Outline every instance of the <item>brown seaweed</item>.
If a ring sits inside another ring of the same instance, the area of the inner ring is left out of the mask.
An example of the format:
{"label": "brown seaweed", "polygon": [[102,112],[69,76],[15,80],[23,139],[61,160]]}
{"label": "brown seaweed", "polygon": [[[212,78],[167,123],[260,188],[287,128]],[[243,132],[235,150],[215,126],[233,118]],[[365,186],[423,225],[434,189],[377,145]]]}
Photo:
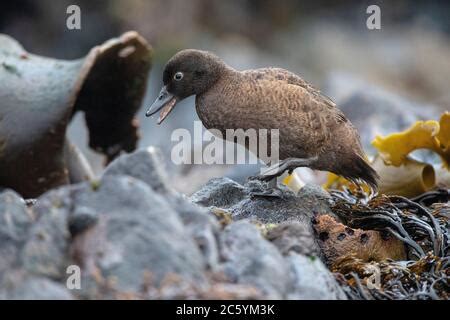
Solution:
{"label": "brown seaweed", "polygon": [[[398,196],[372,195],[368,196],[361,193],[357,194],[345,190],[331,192],[334,201],[333,210],[345,223],[352,227],[389,233],[404,242],[410,250],[410,260],[402,261],[385,260],[368,262],[352,255],[344,256],[337,260],[332,267],[349,298],[354,299],[449,299],[450,262],[449,249],[449,223],[447,215],[450,208],[447,202],[450,198],[447,190],[433,190],[413,199],[409,199]],[[369,285],[373,271],[377,269],[379,280],[378,286]]]}

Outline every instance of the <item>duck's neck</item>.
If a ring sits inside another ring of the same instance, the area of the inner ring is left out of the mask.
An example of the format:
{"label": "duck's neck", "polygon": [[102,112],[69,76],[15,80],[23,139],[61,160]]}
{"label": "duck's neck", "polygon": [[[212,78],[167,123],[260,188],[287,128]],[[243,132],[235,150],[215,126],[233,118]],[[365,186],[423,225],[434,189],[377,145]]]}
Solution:
{"label": "duck's neck", "polygon": [[224,67],[221,71],[220,76],[215,83],[204,92],[200,94],[196,95],[196,110],[198,115],[204,126],[208,129],[212,128],[221,130],[227,124],[223,121],[223,117],[228,111],[229,106],[227,100],[229,99],[229,95],[232,95],[235,91],[236,80],[239,76],[240,72],[224,64]]}
{"label": "duck's neck", "polygon": [[228,78],[237,72],[236,70],[222,61],[218,62],[214,62],[216,63],[209,69],[211,70],[209,76],[210,82],[210,86],[208,89],[201,93],[202,94],[208,91],[210,88],[215,86],[217,82],[221,81],[220,80]]}

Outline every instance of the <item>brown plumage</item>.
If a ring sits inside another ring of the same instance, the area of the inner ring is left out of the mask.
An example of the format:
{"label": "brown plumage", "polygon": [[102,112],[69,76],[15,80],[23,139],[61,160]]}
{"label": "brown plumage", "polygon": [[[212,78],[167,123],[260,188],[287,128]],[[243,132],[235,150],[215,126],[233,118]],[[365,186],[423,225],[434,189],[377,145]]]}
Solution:
{"label": "brown plumage", "polygon": [[159,121],[162,122],[178,101],[194,94],[196,95],[196,109],[200,119],[206,128],[220,129],[223,133],[227,129],[280,129],[279,144],[280,160],[292,158],[315,159],[306,165],[313,169],[329,171],[354,181],[362,180],[376,189],[378,176],[366,161],[356,129],[334,103],[298,76],[286,70],[278,68],[267,68],[243,71],[238,71],[228,66],[218,57],[210,53],[197,50],[183,50],[170,59],[165,68],[163,77],[164,87],[151,109],[147,112],[148,116],[163,108]]}

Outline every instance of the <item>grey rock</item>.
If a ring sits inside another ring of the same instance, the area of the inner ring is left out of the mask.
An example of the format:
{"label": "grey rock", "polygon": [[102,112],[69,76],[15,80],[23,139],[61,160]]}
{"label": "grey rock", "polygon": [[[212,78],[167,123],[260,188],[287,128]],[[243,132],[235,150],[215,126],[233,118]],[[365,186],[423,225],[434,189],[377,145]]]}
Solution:
{"label": "grey rock", "polygon": [[167,181],[166,172],[162,156],[159,150],[153,147],[148,147],[150,148],[138,150],[130,154],[125,154],[116,159],[108,165],[103,174],[103,176],[117,175],[128,175],[140,180],[141,180],[147,184],[158,193],[166,194],[171,191]]}
{"label": "grey rock", "polygon": [[31,216],[28,211],[24,201],[18,194],[11,190],[6,190],[0,194],[0,230],[1,244],[4,244],[4,240],[10,240],[21,243],[26,239],[28,229],[32,222]]}
{"label": "grey rock", "polygon": [[[158,285],[164,277],[172,273],[192,281],[203,281],[204,262],[198,247],[183,226],[181,219],[165,200],[140,181],[129,177],[110,177],[106,176],[102,180],[96,193],[88,192],[80,193],[76,198],[76,205],[92,207],[98,212],[105,213],[99,217],[99,222],[96,227],[97,233],[105,235],[97,250],[101,255],[95,261],[105,278],[113,276],[117,279],[117,287],[124,290],[138,290],[142,284],[145,272],[149,272]],[[92,232],[94,237],[97,238],[96,232]]]}
{"label": "grey rock", "polygon": [[193,237],[200,249],[206,261],[208,267],[213,268],[217,265],[218,259],[218,251],[216,239],[219,231],[219,227],[217,221],[203,208],[190,202],[186,197],[174,191],[168,184],[164,163],[161,152],[156,148],[150,147],[146,149],[142,149],[130,154],[123,155],[111,163],[106,169],[103,176],[128,175],[144,182],[160,195],[166,198],[167,202],[179,216],[189,233]]}
{"label": "grey rock", "polygon": [[76,206],[69,216],[69,218],[67,222],[69,231],[72,237],[82,233],[87,230],[98,222],[99,215],[95,209],[91,207]]}
{"label": "grey rock", "polygon": [[253,225],[246,221],[240,221],[231,224],[225,228],[221,236],[221,256],[223,261],[222,270],[229,280],[235,283],[254,286],[260,290],[270,299],[279,299],[283,298],[289,283],[289,269],[286,264],[283,257],[274,245],[262,237],[258,229]]}
{"label": "grey rock", "polygon": [[17,264],[20,254],[20,250],[26,241],[29,229],[32,223],[32,217],[28,211],[23,199],[16,193],[10,190],[5,190],[0,195],[0,279]]}
{"label": "grey rock", "polygon": [[74,206],[72,199],[72,194],[83,189],[89,185],[85,184],[73,185],[53,190],[41,196],[33,207],[33,212],[37,219],[30,229],[27,241],[21,253],[21,264],[27,272],[38,275],[49,277],[55,280],[61,280],[64,278],[66,267],[71,264],[71,258],[69,252],[71,237],[68,226],[69,216]]}
{"label": "grey rock", "polygon": [[71,300],[75,298],[68,289],[61,284],[47,278],[34,276],[29,275],[20,271],[11,271],[7,279],[3,281],[0,291],[0,299],[3,300]]}
{"label": "grey rock", "polygon": [[243,200],[248,196],[248,191],[245,187],[234,181],[228,178],[213,178],[204,186],[190,197],[190,200],[194,203],[207,207],[218,207],[226,209],[231,207]]}
{"label": "grey rock", "polygon": [[217,219],[210,215],[206,209],[192,203],[188,199],[182,195],[174,195],[168,199],[171,206],[178,214],[190,235],[195,241],[200,249],[208,268],[214,270],[217,266],[219,259],[218,238],[220,229]]}
{"label": "grey rock", "polygon": [[[63,280],[66,267],[74,263],[82,267],[84,280],[94,282],[94,275],[99,273],[104,280],[114,279],[114,290],[121,291],[139,292],[144,284],[146,276],[150,275],[154,284],[158,286],[166,275],[174,274],[188,281],[200,282],[204,280],[205,264],[199,249],[184,227],[180,218],[163,197],[157,194],[147,185],[141,181],[128,176],[110,176],[106,175],[96,184],[85,183],[70,187],[64,187],[49,193],[40,198],[35,210],[41,212],[39,220],[33,227],[32,234],[23,256],[24,264],[29,272]],[[96,289],[100,290],[95,284],[89,283],[84,286],[90,291],[83,291],[85,295],[97,295]]]}
{"label": "grey rock", "polygon": [[0,194],[0,299],[71,299],[72,295],[64,286],[44,277],[32,275],[22,268],[21,254],[29,240],[33,224],[33,213],[28,210],[23,199],[19,195],[12,191],[7,190]]}
{"label": "grey rock", "polygon": [[[251,285],[261,290],[268,298],[313,299],[345,299],[345,296],[329,271],[318,258],[320,251],[311,226],[314,217],[319,214],[328,214],[334,216],[330,208],[330,195],[319,186],[306,185],[296,194],[288,190],[284,191],[283,198],[275,198],[251,197],[252,193],[267,190],[267,185],[254,180],[242,185],[226,178],[212,180],[203,188],[191,197],[192,202],[211,208],[218,207],[231,213],[233,220],[251,219],[267,224],[275,223],[280,225],[269,229],[265,240],[255,226],[245,221],[237,221],[227,226],[221,235],[221,256],[223,261],[222,268],[230,280],[240,284]],[[319,276],[318,284],[314,283]]]}
{"label": "grey rock", "polygon": [[291,253],[286,259],[290,267],[290,273],[291,283],[290,291],[287,295],[287,299],[306,300],[345,300],[347,299],[345,294],[335,279],[332,273],[325,266],[320,259],[316,258],[308,257],[295,253]]}
{"label": "grey rock", "polygon": [[225,209],[231,213],[233,220],[248,219],[254,219],[264,223],[278,223],[289,220],[294,220],[302,222],[308,225],[315,214],[329,214],[334,215],[330,208],[329,201],[330,197],[322,188],[312,185],[306,185],[296,194],[291,191],[284,186],[279,185],[280,188],[284,189],[283,198],[275,198],[251,197],[252,193],[267,190],[267,184],[255,180],[249,181],[243,186],[227,178],[213,179],[200,190],[194,194],[190,198],[194,203],[208,207],[217,207]]}

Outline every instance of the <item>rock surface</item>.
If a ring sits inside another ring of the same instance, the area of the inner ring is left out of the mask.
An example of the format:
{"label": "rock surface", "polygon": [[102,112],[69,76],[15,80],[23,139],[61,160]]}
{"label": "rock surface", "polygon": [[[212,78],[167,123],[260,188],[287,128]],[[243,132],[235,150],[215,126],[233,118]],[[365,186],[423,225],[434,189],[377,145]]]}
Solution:
{"label": "rock surface", "polygon": [[[61,187],[50,191],[38,198],[35,205],[28,208],[20,196],[9,190],[0,192],[0,299],[49,299],[184,298],[244,299],[249,298],[294,299],[341,298],[332,274],[318,263],[311,267],[307,264],[319,254],[310,222],[319,214],[332,214],[327,193],[317,187],[305,186],[298,195],[288,191],[283,199],[268,200],[260,197],[252,197],[252,193],[265,190],[266,185],[253,181],[241,185],[227,178],[213,180],[189,199],[172,189],[165,176],[161,158],[155,149],[150,148],[122,156],[111,163],[99,180]],[[68,270],[74,266],[80,267],[80,289],[69,289],[66,285],[72,275]],[[318,287],[301,276],[307,274],[317,273],[322,280],[317,282]]]}
{"label": "rock surface", "polygon": [[45,277],[35,276],[24,270],[24,264],[21,256],[24,250],[25,245],[30,236],[30,232],[34,219],[34,214],[28,210],[23,199],[13,191],[7,190],[0,194],[0,299],[71,299],[72,295],[64,286]]}
{"label": "rock surface", "polygon": [[292,253],[287,258],[290,268],[291,290],[287,295],[287,299],[306,300],[345,300],[347,299],[345,294],[338,284],[333,276],[325,266],[320,259],[308,257],[294,253]]}
{"label": "rock surface", "polygon": [[32,223],[32,216],[28,211],[23,200],[19,195],[12,191],[6,190],[0,194],[0,276],[0,280],[5,273],[18,263],[20,252],[27,239],[29,229]]}
{"label": "rock surface", "polygon": [[267,190],[267,185],[258,181],[250,181],[243,185],[241,185],[227,178],[217,178],[212,180],[190,198],[192,202],[207,207],[217,207],[228,210],[231,214],[234,220],[247,219],[253,219],[265,223],[279,223],[285,221],[296,221],[305,222],[312,219],[315,214],[328,214],[333,215],[328,202],[329,196],[324,190],[317,186],[309,185],[302,188],[298,194],[295,194],[284,186],[278,185],[283,191],[283,198],[275,198],[253,197],[251,193],[260,192]]}
{"label": "rock surface", "polygon": [[64,285],[51,280],[47,278],[29,275],[21,271],[11,271],[3,282],[0,291],[0,299],[17,300],[71,300],[75,298]]}
{"label": "rock surface", "polygon": [[264,239],[257,228],[253,225],[245,221],[239,221],[226,227],[222,235],[221,240],[222,258],[224,262],[222,266],[224,274],[232,281],[242,284],[250,284],[260,289],[270,299],[279,299],[283,297],[286,292],[289,283],[288,268],[281,254],[274,245]]}
{"label": "rock surface", "polygon": [[143,181],[157,193],[165,198],[168,205],[172,207],[178,214],[182,220],[191,236],[195,239],[207,261],[207,266],[214,267],[218,261],[218,251],[215,239],[218,232],[218,223],[212,216],[208,214],[206,209],[192,203],[183,195],[176,192],[170,187],[163,162],[161,153],[156,149],[152,147],[139,150],[131,154],[120,157],[111,163],[106,169],[102,176],[127,175]]}

